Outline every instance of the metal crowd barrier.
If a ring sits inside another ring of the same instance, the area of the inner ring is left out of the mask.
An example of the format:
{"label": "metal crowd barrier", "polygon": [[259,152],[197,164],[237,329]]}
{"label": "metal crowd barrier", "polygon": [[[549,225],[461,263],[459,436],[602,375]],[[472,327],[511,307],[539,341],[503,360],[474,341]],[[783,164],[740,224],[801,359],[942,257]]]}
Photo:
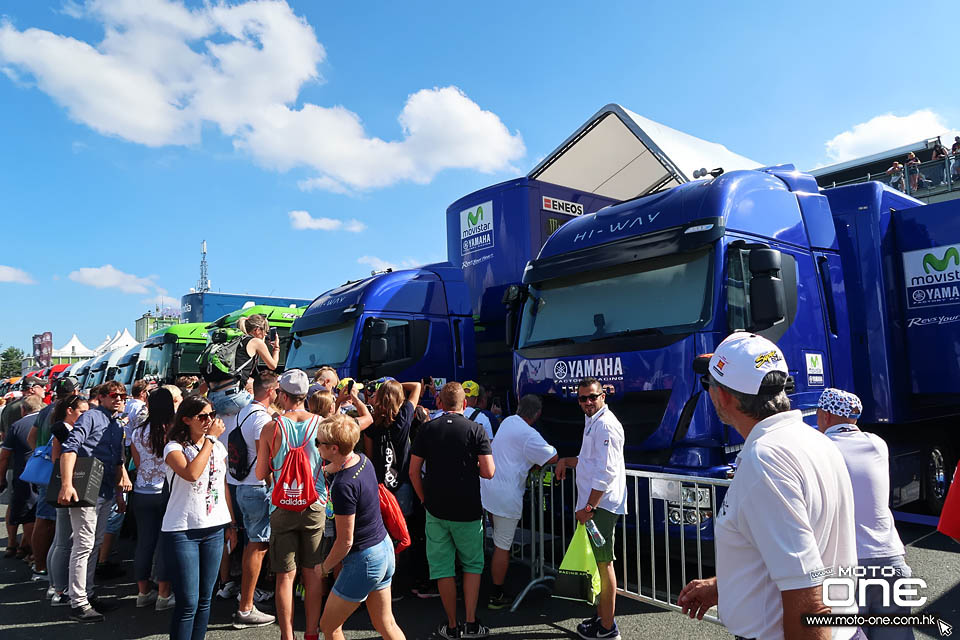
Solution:
{"label": "metal crowd barrier", "polygon": [[[615,565],[619,595],[668,610],[681,611],[676,601],[680,591],[690,579],[714,576],[715,557],[713,538],[714,517],[731,480],[678,475],[627,469],[628,515],[619,519],[615,537]],[[554,580],[577,524],[574,516],[576,494],[575,469],[569,469],[565,480],[557,479],[553,465],[529,473],[524,510],[511,553],[512,559],[530,565],[530,580],[514,601],[510,611],[515,611],[533,588],[549,587]],[[709,612],[703,619],[719,624],[718,616]]]}

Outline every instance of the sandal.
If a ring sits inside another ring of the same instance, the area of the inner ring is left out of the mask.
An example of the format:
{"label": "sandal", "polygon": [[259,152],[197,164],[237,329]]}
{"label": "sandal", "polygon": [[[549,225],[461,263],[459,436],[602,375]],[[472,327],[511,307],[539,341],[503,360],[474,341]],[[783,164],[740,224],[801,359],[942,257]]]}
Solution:
{"label": "sandal", "polygon": [[25,545],[20,545],[19,549],[16,552],[15,557],[18,559],[24,559],[31,555],[32,551],[30,547]]}
{"label": "sandal", "polygon": [[11,547],[8,547],[5,552],[4,557],[7,558],[13,557],[17,554],[18,550],[19,549],[15,546]]}

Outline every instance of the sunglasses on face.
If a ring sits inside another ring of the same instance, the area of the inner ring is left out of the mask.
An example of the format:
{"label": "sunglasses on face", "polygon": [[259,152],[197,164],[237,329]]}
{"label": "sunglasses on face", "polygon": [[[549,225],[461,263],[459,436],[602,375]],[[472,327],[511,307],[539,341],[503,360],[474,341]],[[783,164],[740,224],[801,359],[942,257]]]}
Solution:
{"label": "sunglasses on face", "polygon": [[196,415],[194,418],[203,422],[207,422],[215,419],[217,414],[215,410],[210,412],[202,413]]}
{"label": "sunglasses on face", "polygon": [[594,402],[604,394],[602,393],[593,393],[588,395],[582,395],[578,396],[579,403],[585,403],[589,401]]}
{"label": "sunglasses on face", "polygon": [[704,375],[700,377],[700,383],[704,390],[708,392],[711,386],[711,379],[709,375]]}
{"label": "sunglasses on face", "polygon": [[126,393],[116,392],[111,392],[107,394],[108,397],[115,400],[119,398],[124,400],[128,397]]}

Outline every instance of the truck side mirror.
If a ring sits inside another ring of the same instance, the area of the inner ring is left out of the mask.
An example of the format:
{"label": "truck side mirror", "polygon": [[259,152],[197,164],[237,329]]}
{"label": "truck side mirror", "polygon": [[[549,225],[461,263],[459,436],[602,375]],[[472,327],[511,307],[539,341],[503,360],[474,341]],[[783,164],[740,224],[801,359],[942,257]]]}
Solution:
{"label": "truck side mirror", "polygon": [[501,303],[507,307],[507,312],[505,320],[505,340],[508,347],[512,347],[514,343],[517,324],[517,313],[518,307],[521,307],[527,296],[527,286],[514,284],[506,288]]}
{"label": "truck side mirror", "polygon": [[379,337],[372,337],[370,340],[370,354],[369,358],[371,363],[381,363],[386,361],[388,348],[387,339],[381,336]]}
{"label": "truck side mirror", "polygon": [[380,319],[373,319],[370,322],[369,336],[374,337],[381,337],[386,336],[388,329],[388,325],[387,321]]}
{"label": "truck side mirror", "polygon": [[786,300],[783,281],[780,277],[781,263],[781,253],[774,249],[760,248],[751,250],[749,256],[749,269],[751,273],[750,288],[750,297],[751,317],[754,331],[761,331],[771,327],[786,318]]}

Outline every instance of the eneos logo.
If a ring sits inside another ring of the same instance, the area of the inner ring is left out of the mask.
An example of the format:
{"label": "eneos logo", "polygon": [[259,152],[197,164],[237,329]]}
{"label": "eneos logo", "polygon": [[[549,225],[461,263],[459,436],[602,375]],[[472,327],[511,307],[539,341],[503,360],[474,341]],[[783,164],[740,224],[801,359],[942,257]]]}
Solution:
{"label": "eneos logo", "polygon": [[460,212],[460,228],[461,256],[478,251],[493,248],[494,242],[493,201],[488,201]]}
{"label": "eneos logo", "polygon": [[905,285],[907,296],[908,308],[960,304],[960,245],[946,245],[904,253],[903,257]]}

